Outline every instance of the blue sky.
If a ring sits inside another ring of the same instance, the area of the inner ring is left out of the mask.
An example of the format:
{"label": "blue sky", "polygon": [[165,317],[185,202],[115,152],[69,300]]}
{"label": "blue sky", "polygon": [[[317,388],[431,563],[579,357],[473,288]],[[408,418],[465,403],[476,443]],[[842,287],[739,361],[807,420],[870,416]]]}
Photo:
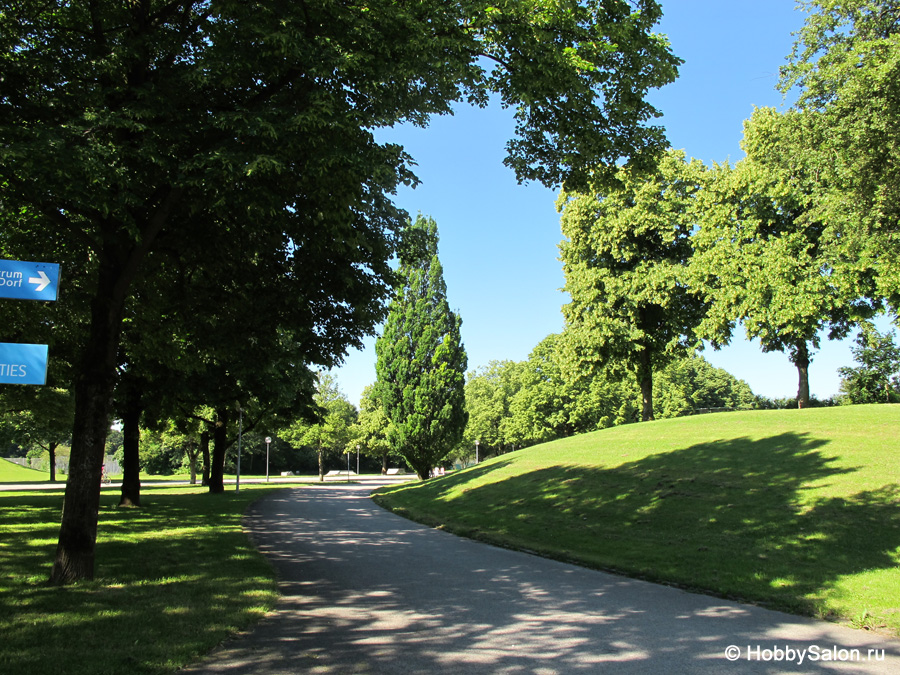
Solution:
{"label": "blue sky", "polygon": [[[520,185],[502,163],[505,143],[513,134],[512,114],[497,105],[482,109],[460,106],[453,116],[435,118],[426,130],[407,126],[379,133],[380,140],[401,143],[416,160],[420,187],[400,192],[395,201],[414,217],[418,212],[436,219],[440,235],[440,250],[450,305],[463,319],[462,333],[472,370],[495,360],[524,360],[541,339],[563,328],[564,279],[557,249],[562,237],[555,205],[556,192],[537,184]],[[663,0],[664,18],[656,30],[669,36],[674,53],[684,60],[677,82],[651,94],[671,145],[704,162],[739,161],[742,124],[756,106],[784,107],[785,101],[776,88],[778,73],[806,16],[788,0]],[[736,335],[731,345],[719,351],[705,350],[704,357],[747,382],[756,394],[776,397],[797,395],[797,373],[784,354],[762,354],[758,344]],[[811,392],[821,398],[838,393],[838,366],[853,365],[849,340],[831,344],[825,339],[810,368]],[[375,381],[374,338],[369,338],[363,351],[353,350],[337,373],[341,390],[357,405],[363,388]],[[877,323],[883,331],[890,325],[885,319]]]}

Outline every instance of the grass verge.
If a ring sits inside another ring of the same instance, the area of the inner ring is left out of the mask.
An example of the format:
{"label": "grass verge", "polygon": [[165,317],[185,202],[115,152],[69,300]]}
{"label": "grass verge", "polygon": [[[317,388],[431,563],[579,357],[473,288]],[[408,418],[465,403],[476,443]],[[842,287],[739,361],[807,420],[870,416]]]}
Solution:
{"label": "grass verge", "polygon": [[0,672],[22,675],[156,674],[170,672],[199,658],[232,633],[253,624],[277,602],[277,592],[272,569],[241,531],[241,516],[251,502],[272,491],[273,487],[250,485],[240,491],[211,496],[200,486],[162,489],[143,488],[141,509],[117,509],[118,491],[101,494],[95,580],[61,588],[46,585],[58,537],[63,493],[61,489],[37,492],[0,492],[0,645]]}
{"label": "grass verge", "polygon": [[570,438],[500,456],[463,472],[430,481],[380,489],[376,502],[420,522],[500,545],[527,550],[589,566],[759,604],[794,613],[812,615],[900,635],[900,405],[717,414],[631,425]]}

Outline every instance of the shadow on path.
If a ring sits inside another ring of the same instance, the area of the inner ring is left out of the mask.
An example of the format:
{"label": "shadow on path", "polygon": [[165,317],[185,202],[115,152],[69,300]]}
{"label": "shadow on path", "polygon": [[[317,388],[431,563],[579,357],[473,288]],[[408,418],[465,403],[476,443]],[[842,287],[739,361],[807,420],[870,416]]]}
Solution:
{"label": "shadow on path", "polygon": [[[187,673],[518,673],[524,674],[593,673],[602,668],[624,673],[737,673],[824,672],[900,672],[900,645],[870,634],[585,569],[513,551],[495,548],[418,525],[380,509],[368,497],[369,487],[329,486],[283,491],[258,503],[246,518],[256,543],[277,568],[283,598],[277,609],[247,635],[234,639]],[[847,648],[846,662],[809,661],[811,649]],[[740,657],[733,664],[724,657],[729,644],[740,648]],[[792,660],[785,661],[787,648],[795,650]],[[806,650],[802,665],[797,663],[800,650]]]}

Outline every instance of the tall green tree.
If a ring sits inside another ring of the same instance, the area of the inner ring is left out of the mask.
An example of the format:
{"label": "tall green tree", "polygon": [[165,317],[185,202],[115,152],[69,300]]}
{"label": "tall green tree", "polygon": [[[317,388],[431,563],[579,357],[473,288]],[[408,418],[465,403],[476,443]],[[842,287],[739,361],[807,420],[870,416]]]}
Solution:
{"label": "tall green tree", "polygon": [[14,387],[0,395],[0,443],[12,443],[30,449],[39,448],[48,453],[50,482],[56,482],[56,452],[60,445],[70,442],[74,407],[72,392],[68,390],[45,386],[46,387]]}
{"label": "tall green tree", "polygon": [[850,348],[854,359],[860,365],[853,367],[842,367],[837,370],[841,377],[840,390],[849,404],[877,403],[900,403],[900,348],[894,343],[892,331],[881,333],[868,324],[864,324],[856,339],[856,345]]}
{"label": "tall green tree", "polygon": [[619,173],[618,187],[562,193],[558,202],[565,239],[560,246],[567,291],[572,300],[562,308],[566,321],[565,334],[573,355],[585,368],[609,368],[632,372],[642,393],[642,420],[653,420],[653,371],[692,349],[696,343],[695,329],[705,314],[705,302],[688,281],[685,271],[692,254],[691,235],[696,222],[695,200],[704,180],[704,168],[699,161],[686,162],[683,153],[672,150],[662,157],[653,171],[644,174],[625,167]]}
{"label": "tall green tree", "polygon": [[461,318],[449,309],[442,267],[438,257],[438,235],[435,220],[419,216],[411,227],[410,238],[415,245],[408,250],[398,271],[403,282],[391,304],[383,333],[376,342],[376,388],[389,421],[388,438],[395,451],[402,455],[421,479],[429,478],[437,464],[460,442],[467,420],[464,391],[467,356],[460,336]]}
{"label": "tall green tree", "polygon": [[596,367],[592,364],[587,367],[569,356],[566,337],[560,334],[552,334],[543,339],[531,352],[527,361],[522,363],[520,373],[521,385],[509,402],[509,416],[500,424],[503,437],[509,442],[521,447],[634,421],[637,410],[633,401],[638,398],[636,385],[610,374],[607,369]]}
{"label": "tall green tree", "polygon": [[351,452],[359,449],[364,455],[381,459],[382,463],[381,474],[386,475],[388,468],[388,459],[392,451],[388,436],[389,421],[385,414],[383,404],[377,395],[375,385],[369,385],[363,391],[360,403],[360,408],[356,423],[351,430],[351,437],[347,444],[346,449]]}
{"label": "tall green tree", "polygon": [[334,375],[327,372],[320,372],[317,376],[316,392],[313,398],[317,409],[312,413],[315,417],[314,421],[300,420],[280,434],[283,439],[296,445],[304,445],[314,448],[318,457],[319,480],[324,482],[326,457],[344,453],[352,432],[352,428],[357,419],[357,410],[340,390]]}
{"label": "tall green tree", "polygon": [[809,13],[786,65],[781,68],[780,88],[786,93],[795,91],[797,98],[788,126],[782,128],[780,136],[773,138],[760,156],[781,166],[801,166],[812,178],[812,217],[833,229],[849,264],[865,265],[876,284],[875,296],[888,299],[896,311],[900,304],[900,270],[895,262],[900,256],[900,152],[900,2],[896,0],[814,0],[799,3]]}
{"label": "tall green tree", "polygon": [[468,373],[465,388],[465,399],[468,419],[463,442],[465,447],[470,449],[475,447],[475,440],[479,441],[479,445],[482,458],[501,453],[505,448],[510,449],[517,441],[504,433],[504,420],[509,418],[511,401],[522,386],[522,374],[523,364],[510,361],[491,361],[487,366]]}
{"label": "tall green tree", "polygon": [[808,407],[810,400],[809,367],[824,330],[832,340],[844,337],[856,322],[870,316],[876,307],[865,300],[865,271],[841,256],[842,245],[827,224],[816,219],[812,211],[808,174],[800,167],[781,167],[768,161],[761,138],[769,138],[785,121],[785,117],[770,109],[758,109],[745,124],[743,148],[748,155],[735,166],[719,165],[714,169],[700,198],[702,219],[693,239],[696,250],[690,266],[694,285],[703,290],[709,306],[699,332],[715,346],[728,343],[738,321],[750,339],[759,338],[763,351],[785,352],[798,372],[798,406]]}
{"label": "tall green tree", "polygon": [[[1,232],[22,233],[12,257],[41,260],[48,251],[60,251],[58,262],[81,267],[89,278],[89,309],[76,319],[84,334],[75,359],[75,417],[70,471],[52,582],[65,583],[93,576],[101,462],[127,304],[138,279],[160,273],[161,252],[188,249],[196,251],[220,240],[245,244],[248,254],[277,252],[305,274],[310,288],[292,301],[309,309],[305,327],[330,361],[378,324],[393,276],[387,263],[405,217],[390,200],[398,184],[415,182],[402,147],[376,144],[372,130],[405,121],[425,125],[430,115],[449,113],[457,100],[484,104],[492,91],[516,110],[517,128],[506,160],[519,177],[553,184],[582,181],[590,168],[643,159],[663,145],[663,130],[648,123],[657,113],[644,99],[648,89],[673,81],[678,63],[664,38],[651,32],[661,13],[655,0],[605,0],[509,2],[351,2],[275,0],[252,4],[235,0],[140,0],[124,4],[26,0],[5,5],[0,13],[0,204]],[[221,269],[222,281],[236,269]]]}

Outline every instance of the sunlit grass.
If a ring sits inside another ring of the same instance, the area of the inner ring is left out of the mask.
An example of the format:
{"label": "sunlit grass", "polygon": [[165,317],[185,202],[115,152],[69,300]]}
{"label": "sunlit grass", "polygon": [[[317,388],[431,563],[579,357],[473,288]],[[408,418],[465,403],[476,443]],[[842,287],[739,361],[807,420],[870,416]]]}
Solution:
{"label": "sunlit grass", "polygon": [[378,502],[416,519],[474,537],[588,565],[758,603],[784,610],[900,632],[900,405],[718,414],[618,427],[504,455],[457,474],[424,483],[382,489]]}
{"label": "sunlit grass", "polygon": [[110,673],[167,673],[196,659],[234,632],[252,624],[274,605],[277,595],[271,568],[241,531],[241,517],[247,506],[273,488],[248,485],[246,490],[210,496],[201,486],[143,490],[141,509],[117,509],[118,492],[104,492],[101,499],[95,580],[61,588],[46,585],[57,542],[63,491],[0,493],[0,647],[0,672],[21,675],[52,673],[56,675]]}
{"label": "sunlit grass", "polygon": [[49,481],[49,472],[45,472],[25,467],[5,459],[0,458],[0,483],[29,482]]}

